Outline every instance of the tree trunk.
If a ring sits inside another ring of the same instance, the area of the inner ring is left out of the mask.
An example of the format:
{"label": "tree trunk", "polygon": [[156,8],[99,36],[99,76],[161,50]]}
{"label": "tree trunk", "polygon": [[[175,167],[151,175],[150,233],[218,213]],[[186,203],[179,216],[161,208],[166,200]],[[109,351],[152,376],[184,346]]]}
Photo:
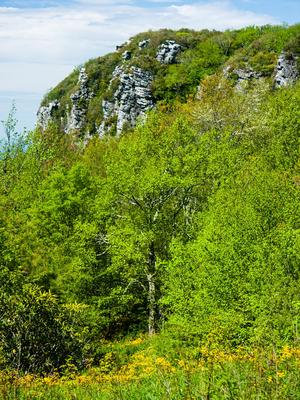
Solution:
{"label": "tree trunk", "polygon": [[147,278],[148,284],[148,301],[149,309],[148,330],[150,336],[155,334],[156,316],[156,289],[155,282],[156,264],[156,260],[154,247],[154,243],[152,242],[149,249],[148,264]]}

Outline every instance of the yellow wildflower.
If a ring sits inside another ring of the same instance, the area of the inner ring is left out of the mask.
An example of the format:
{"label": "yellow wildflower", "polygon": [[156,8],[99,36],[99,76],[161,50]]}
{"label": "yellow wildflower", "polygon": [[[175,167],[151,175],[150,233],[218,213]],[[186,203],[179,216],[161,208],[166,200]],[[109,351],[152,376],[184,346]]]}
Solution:
{"label": "yellow wildflower", "polygon": [[141,344],[142,342],[143,344],[143,340],[144,339],[138,338],[134,340],[133,340],[129,343],[130,345],[137,346]]}

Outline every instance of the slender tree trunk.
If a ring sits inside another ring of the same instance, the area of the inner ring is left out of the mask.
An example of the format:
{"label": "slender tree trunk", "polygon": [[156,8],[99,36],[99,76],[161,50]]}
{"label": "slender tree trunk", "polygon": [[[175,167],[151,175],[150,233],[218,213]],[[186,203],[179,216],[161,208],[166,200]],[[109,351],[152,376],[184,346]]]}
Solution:
{"label": "slender tree trunk", "polygon": [[150,336],[155,334],[156,316],[156,288],[155,283],[156,263],[156,259],[155,254],[154,243],[152,242],[149,249],[147,278],[148,284],[148,303],[149,309],[148,330]]}
{"label": "slender tree trunk", "polygon": [[149,303],[149,312],[148,327],[149,335],[153,335],[155,333],[155,329],[156,317],[155,318],[156,310],[155,289],[155,285],[154,276],[151,274],[147,274],[147,277],[149,289],[148,299]]}

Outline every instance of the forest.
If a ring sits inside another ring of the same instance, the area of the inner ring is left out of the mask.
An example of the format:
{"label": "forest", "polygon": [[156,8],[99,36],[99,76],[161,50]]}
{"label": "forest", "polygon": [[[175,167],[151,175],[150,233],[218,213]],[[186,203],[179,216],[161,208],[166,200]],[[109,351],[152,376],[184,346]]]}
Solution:
{"label": "forest", "polygon": [[[272,74],[277,57],[283,50],[300,56],[300,25],[289,27],[246,28],[238,31],[187,33],[180,36],[194,44],[182,54],[183,61],[159,71],[154,84],[156,107],[147,113],[147,118],[119,135],[111,132],[101,137],[93,131],[88,141],[76,131],[66,134],[55,120],[44,129],[38,128],[26,134],[16,130],[16,111],[14,106],[3,125],[6,135],[0,146],[0,399],[146,399],[150,400],[177,399],[300,399],[300,87],[299,82],[275,89]],[[245,60],[246,56],[263,77],[247,81],[243,90],[237,90],[235,79],[225,76],[223,67],[228,60]],[[66,80],[53,92],[65,94]],[[158,42],[166,32],[151,32]],[[88,116],[97,114],[97,110],[90,108]]]}

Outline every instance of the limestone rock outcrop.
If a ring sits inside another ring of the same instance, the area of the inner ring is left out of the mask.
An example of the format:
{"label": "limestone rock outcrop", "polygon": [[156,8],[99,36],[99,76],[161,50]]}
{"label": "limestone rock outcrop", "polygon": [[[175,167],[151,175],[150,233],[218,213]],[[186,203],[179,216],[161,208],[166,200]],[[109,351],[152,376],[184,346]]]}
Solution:
{"label": "limestone rock outcrop", "polygon": [[119,83],[117,88],[111,100],[104,100],[102,104],[103,112],[103,120],[97,132],[102,135],[109,131],[111,127],[111,122],[114,118],[116,121],[116,130],[118,136],[122,131],[123,127],[127,124],[131,127],[135,125],[138,118],[144,116],[147,111],[153,108],[154,104],[151,91],[151,86],[153,78],[150,72],[142,70],[141,68],[133,67],[128,71],[124,71],[122,67],[118,66],[115,70],[112,77],[111,84],[117,79]]}
{"label": "limestone rock outcrop", "polygon": [[176,58],[180,51],[181,51],[182,47],[173,40],[167,40],[167,41],[161,44],[157,52],[156,59],[162,64],[172,64],[176,63]]}
{"label": "limestone rock outcrop", "polygon": [[[38,112],[38,124],[45,130],[51,121],[66,133],[75,132],[77,138],[84,141],[94,135],[119,135],[136,125],[137,120],[142,120],[148,111],[154,107],[156,101],[172,101],[177,99],[184,101],[195,92],[197,100],[203,98],[206,88],[205,77],[214,74],[217,81],[223,71],[224,82],[242,94],[257,86],[262,89],[288,86],[296,81],[300,74],[299,67],[300,59],[296,38],[286,43],[285,50],[276,58],[275,52],[258,46],[256,40],[248,47],[237,46],[228,51],[229,42],[227,36],[215,31],[198,34],[197,32],[186,30],[174,31],[163,29],[158,32],[141,33],[116,47],[116,52],[89,61],[78,73],[74,72],[46,96]],[[214,50],[217,43],[224,54],[215,57]],[[263,38],[266,33],[257,31]],[[199,58],[203,57],[203,63]]]}
{"label": "limestone rock outcrop", "polygon": [[79,130],[83,128],[86,122],[86,117],[88,106],[88,102],[93,96],[88,87],[88,75],[87,75],[84,67],[80,69],[78,81],[79,89],[75,93],[71,95],[72,107],[68,117],[67,123],[65,131],[68,133],[74,130]]}
{"label": "limestone rock outcrop", "polygon": [[132,55],[130,51],[125,51],[122,55],[122,59],[125,61],[127,61],[131,59]]}
{"label": "limestone rock outcrop", "polygon": [[244,68],[246,69],[236,69],[233,71],[234,73],[237,77],[236,89],[239,90],[243,90],[243,88],[246,82],[252,79],[258,79],[262,77],[262,74],[253,70],[254,69],[248,68]]}
{"label": "limestone rock outcrop", "polygon": [[55,100],[51,102],[46,106],[41,106],[38,111],[37,114],[37,126],[41,127],[44,131],[48,126],[52,119],[54,112],[59,109],[60,104],[58,100]]}
{"label": "limestone rock outcrop", "polygon": [[146,39],[144,40],[139,42],[138,45],[140,50],[144,49],[144,48],[148,47],[149,43],[150,43],[150,39]]}
{"label": "limestone rock outcrop", "polygon": [[275,87],[279,87],[288,86],[292,84],[299,78],[299,74],[297,62],[297,58],[293,55],[288,55],[284,52],[282,52],[278,59],[277,65],[275,69]]}

